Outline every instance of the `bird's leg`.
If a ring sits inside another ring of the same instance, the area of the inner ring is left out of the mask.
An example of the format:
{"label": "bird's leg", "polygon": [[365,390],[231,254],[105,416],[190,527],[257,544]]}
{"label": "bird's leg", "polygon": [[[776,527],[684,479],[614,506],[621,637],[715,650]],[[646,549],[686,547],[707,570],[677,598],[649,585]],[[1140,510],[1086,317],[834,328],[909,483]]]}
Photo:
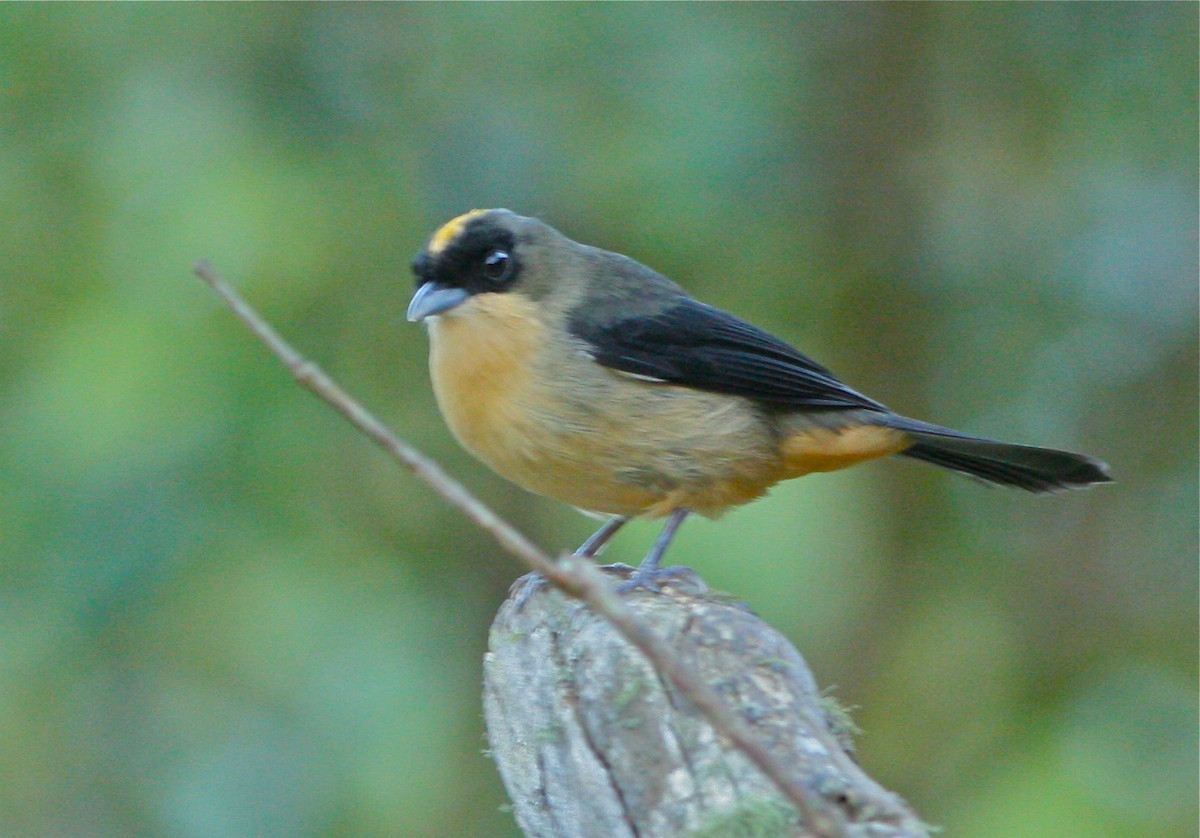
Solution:
{"label": "bird's leg", "polygon": [[[610,519],[575,551],[574,556],[585,558],[593,558],[599,555],[612,537],[630,520],[627,516],[616,516]],[[621,563],[606,565],[602,565],[599,569],[607,571],[618,571],[623,572],[631,570],[628,565]]]}
{"label": "bird's leg", "polygon": [[618,530],[628,522],[628,517],[622,516],[615,516],[607,521],[574,552],[574,556],[584,558],[592,558],[598,555]]}
{"label": "bird's leg", "polygon": [[662,558],[683,522],[690,513],[689,509],[681,508],[675,510],[671,513],[656,542],[639,567],[637,573],[652,576],[659,571]]}
{"label": "bird's leg", "polygon": [[668,519],[651,550],[629,580],[621,585],[617,590],[622,594],[640,587],[656,592],[660,592],[655,580],[665,574],[660,568],[662,558],[680,527],[692,510],[682,508],[672,511]]}

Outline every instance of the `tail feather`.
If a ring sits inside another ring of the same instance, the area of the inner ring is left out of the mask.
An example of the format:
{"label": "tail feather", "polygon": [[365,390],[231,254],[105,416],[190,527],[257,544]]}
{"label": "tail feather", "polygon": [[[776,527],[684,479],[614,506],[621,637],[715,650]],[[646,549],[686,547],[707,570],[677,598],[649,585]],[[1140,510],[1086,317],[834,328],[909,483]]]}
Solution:
{"label": "tail feather", "polygon": [[1068,490],[1111,481],[1107,464],[1090,456],[1051,449],[1008,443],[967,435],[952,430],[902,417],[896,417],[889,425],[910,433],[916,440],[915,444],[900,454],[979,478],[986,481],[1041,493]]}

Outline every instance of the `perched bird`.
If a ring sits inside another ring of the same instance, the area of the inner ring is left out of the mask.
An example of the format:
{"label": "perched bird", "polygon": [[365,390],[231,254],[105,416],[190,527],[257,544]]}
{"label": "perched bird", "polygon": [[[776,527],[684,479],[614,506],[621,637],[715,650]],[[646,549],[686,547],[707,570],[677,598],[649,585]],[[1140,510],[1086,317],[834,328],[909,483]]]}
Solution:
{"label": "perched bird", "polygon": [[776,482],[896,454],[1031,492],[1050,492],[1110,481],[1107,465],[1089,456],[980,438],[902,416],[840,382],[831,372],[764,330],[693,298],[677,284],[628,257],[572,241],[543,222],[502,209],[468,211],[438,229],[412,263],[417,287],[407,318],[429,325],[431,378],[440,411],[459,442],[499,474],[526,489],[610,518],[575,554],[591,558],[632,517],[668,518],[661,535],[626,587],[654,587],[663,554],[689,512],[712,516],[760,497]]}

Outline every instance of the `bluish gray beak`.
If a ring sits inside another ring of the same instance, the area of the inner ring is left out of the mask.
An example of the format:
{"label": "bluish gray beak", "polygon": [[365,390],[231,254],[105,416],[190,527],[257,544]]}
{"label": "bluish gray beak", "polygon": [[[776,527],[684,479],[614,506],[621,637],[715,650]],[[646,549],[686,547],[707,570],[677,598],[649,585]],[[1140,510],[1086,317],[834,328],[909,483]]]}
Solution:
{"label": "bluish gray beak", "polygon": [[433,282],[426,282],[420,286],[414,295],[407,310],[407,319],[411,322],[421,321],[427,317],[445,312],[465,302],[469,296],[465,289],[443,286]]}

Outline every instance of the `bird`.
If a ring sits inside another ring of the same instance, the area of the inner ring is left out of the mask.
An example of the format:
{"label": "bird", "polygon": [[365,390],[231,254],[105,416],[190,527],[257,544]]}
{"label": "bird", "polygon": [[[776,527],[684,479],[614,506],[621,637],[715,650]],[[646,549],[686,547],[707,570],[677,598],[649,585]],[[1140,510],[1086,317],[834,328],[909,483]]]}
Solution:
{"label": "bird", "polygon": [[652,548],[621,590],[651,589],[670,571],[660,565],[674,536],[690,514],[712,517],[761,497],[778,482],[893,455],[915,459],[992,483],[1043,494],[1111,481],[1108,465],[1091,456],[979,437],[904,416],[849,387],[825,367],[763,329],[693,297],[678,284],[628,256],[575,242],[541,220],[503,209],[475,209],[440,225],[411,263],[416,285],[406,319],[428,326],[430,375],[438,407],[456,440],[492,470],[526,490],[564,502],[606,521],[573,555],[593,559],[624,524],[632,518],[667,519]]}

